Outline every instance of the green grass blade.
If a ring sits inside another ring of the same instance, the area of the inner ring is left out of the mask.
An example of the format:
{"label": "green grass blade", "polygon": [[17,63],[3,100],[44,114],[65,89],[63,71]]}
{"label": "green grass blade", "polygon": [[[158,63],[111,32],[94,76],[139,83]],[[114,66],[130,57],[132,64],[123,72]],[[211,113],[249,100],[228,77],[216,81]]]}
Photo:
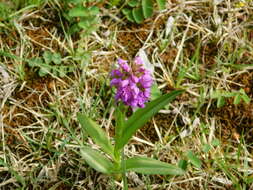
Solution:
{"label": "green grass blade", "polygon": [[113,156],[113,146],[112,146],[108,137],[104,131],[93,121],[84,114],[80,114],[80,112],[77,116],[77,118],[81,125],[84,131],[88,133],[89,136],[93,139],[95,143],[101,147],[103,151],[104,151],[110,155]]}
{"label": "green grass blade", "polygon": [[132,171],[143,174],[151,174],[170,175],[181,175],[185,173],[184,170],[177,166],[176,166],[150,158],[144,157],[135,157],[127,160],[126,161],[126,170],[128,171]]}
{"label": "green grass blade", "polygon": [[113,173],[113,166],[112,162],[105,157],[97,151],[96,151],[89,147],[85,146],[82,146],[80,150],[81,155],[83,158],[87,163],[90,166],[96,170],[100,172],[108,174]]}
{"label": "green grass blade", "polygon": [[125,123],[123,131],[122,136],[116,143],[115,149],[117,149],[117,150],[123,147],[137,130],[140,128],[153,116],[161,109],[170,102],[176,98],[176,96],[177,96],[183,92],[185,92],[182,90],[177,90],[167,94],[166,94],[148,103],[145,108],[137,110]]}

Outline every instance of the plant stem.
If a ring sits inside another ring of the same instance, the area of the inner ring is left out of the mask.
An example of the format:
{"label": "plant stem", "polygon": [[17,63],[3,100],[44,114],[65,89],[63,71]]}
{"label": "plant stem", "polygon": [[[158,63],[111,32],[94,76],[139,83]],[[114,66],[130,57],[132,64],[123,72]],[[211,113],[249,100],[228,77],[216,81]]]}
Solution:
{"label": "plant stem", "polygon": [[128,186],[126,174],[126,168],[124,156],[124,147],[123,147],[122,151],[121,155],[122,153],[121,158],[121,164],[122,170],[123,184],[123,190],[128,190]]}

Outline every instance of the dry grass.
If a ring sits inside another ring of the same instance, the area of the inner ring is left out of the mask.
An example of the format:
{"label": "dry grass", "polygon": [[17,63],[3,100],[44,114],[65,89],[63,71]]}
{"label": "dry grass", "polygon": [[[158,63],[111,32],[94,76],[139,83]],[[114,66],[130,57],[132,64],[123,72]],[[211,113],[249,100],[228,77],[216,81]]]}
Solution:
{"label": "dry grass", "polygon": [[[122,185],[111,178],[96,172],[85,164],[78,153],[78,144],[72,139],[73,135],[80,139],[84,139],[90,144],[95,147],[92,141],[80,133],[80,127],[76,120],[76,113],[83,110],[104,127],[109,134],[113,134],[112,121],[112,93],[109,86],[108,73],[118,57],[131,59],[141,50],[145,51],[155,70],[155,79],[161,92],[165,93],[178,88],[183,88],[188,91],[176,100],[170,107],[163,110],[138,132],[129,145],[125,148],[126,156],[143,155],[152,156],[169,163],[177,164],[181,159],[188,160],[187,153],[191,149],[202,162],[201,169],[189,163],[186,175],[171,177],[163,176],[147,176],[128,173],[129,184],[134,189],[253,189],[253,168],[252,146],[253,106],[252,101],[248,104],[242,102],[238,105],[233,105],[233,98],[226,98],[226,105],[220,108],[216,108],[216,99],[212,99],[212,92],[218,89],[229,92],[244,89],[249,97],[253,96],[252,50],[253,44],[253,4],[252,0],[238,1],[227,0],[205,1],[181,1],[169,0],[167,4],[167,9],[161,12],[156,12],[152,18],[139,25],[129,23],[121,17],[116,9],[102,9],[102,19],[100,28],[90,36],[82,38],[78,35],[69,36],[64,32],[59,20],[58,11],[59,5],[58,1],[51,1],[36,8],[28,8],[12,14],[18,15],[9,22],[2,22],[0,26],[0,50],[18,57],[1,56],[0,71],[0,129],[1,133],[0,158],[0,189],[121,189]],[[41,78],[27,64],[26,59],[41,56],[45,50],[61,53],[65,64],[75,65],[75,71],[64,78],[51,75]],[[173,25],[167,23],[168,18],[174,19]]]}

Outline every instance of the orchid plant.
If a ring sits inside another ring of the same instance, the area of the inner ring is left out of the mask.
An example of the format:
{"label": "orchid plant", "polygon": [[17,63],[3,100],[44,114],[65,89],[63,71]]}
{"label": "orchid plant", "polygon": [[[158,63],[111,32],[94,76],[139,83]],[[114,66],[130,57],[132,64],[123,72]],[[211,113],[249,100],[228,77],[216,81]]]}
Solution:
{"label": "orchid plant", "polygon": [[[184,91],[182,90],[176,90],[168,94],[163,95],[152,101],[148,102],[151,94],[151,89],[153,82],[152,75],[150,71],[144,67],[143,62],[140,57],[136,57],[131,66],[126,60],[120,59],[118,61],[118,68],[111,71],[111,87],[116,87],[115,102],[115,112],[114,112],[116,124],[115,129],[115,136],[112,141],[102,129],[102,128],[84,114],[80,112],[77,117],[83,129],[101,149],[99,150],[101,151],[95,150],[88,146],[82,144],[80,152],[82,156],[87,163],[97,171],[114,176],[118,180],[123,179],[124,189],[128,189],[126,174],[126,172],[132,171],[143,174],[180,175],[184,173],[184,170],[177,166],[147,157],[134,157],[125,159],[124,152],[124,147],[139,128],[140,128],[153,116],[161,109]],[[132,115],[128,118],[126,118],[126,112],[130,106],[134,111]]]}

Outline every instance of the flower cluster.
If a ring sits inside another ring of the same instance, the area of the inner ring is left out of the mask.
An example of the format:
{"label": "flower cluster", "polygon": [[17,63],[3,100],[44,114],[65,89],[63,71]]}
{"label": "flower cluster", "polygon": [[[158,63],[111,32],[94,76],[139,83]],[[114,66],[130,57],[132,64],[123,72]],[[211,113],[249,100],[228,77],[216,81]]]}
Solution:
{"label": "flower cluster", "polygon": [[136,57],[132,66],[130,67],[126,60],[120,59],[118,61],[119,68],[112,70],[111,75],[111,86],[115,86],[117,90],[115,97],[116,101],[122,101],[125,105],[130,106],[133,108],[139,107],[143,108],[148,100],[150,96],[151,87],[153,82],[152,77],[150,71],[146,69],[143,67],[143,63],[140,57]]}

